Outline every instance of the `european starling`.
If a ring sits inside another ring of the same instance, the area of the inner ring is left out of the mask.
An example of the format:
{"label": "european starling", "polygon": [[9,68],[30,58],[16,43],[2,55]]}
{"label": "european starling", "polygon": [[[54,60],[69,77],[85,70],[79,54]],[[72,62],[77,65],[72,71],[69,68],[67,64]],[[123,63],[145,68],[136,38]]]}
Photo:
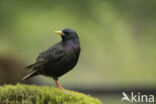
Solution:
{"label": "european starling", "polygon": [[23,80],[39,75],[43,75],[48,76],[53,78],[57,86],[58,87],[62,90],[64,91],[63,87],[61,85],[58,81],[58,78],[69,71],[74,68],[74,67],[77,63],[79,58],[80,50],[80,45],[79,38],[76,32],[73,30],[69,28],[65,28],[65,29],[61,31],[57,31],[54,33],[61,35],[62,39],[62,41],[61,41],[50,47],[50,48],[43,52],[39,54],[39,55],[37,58],[35,63],[24,68],[28,69],[32,69],[29,74],[24,77]]}

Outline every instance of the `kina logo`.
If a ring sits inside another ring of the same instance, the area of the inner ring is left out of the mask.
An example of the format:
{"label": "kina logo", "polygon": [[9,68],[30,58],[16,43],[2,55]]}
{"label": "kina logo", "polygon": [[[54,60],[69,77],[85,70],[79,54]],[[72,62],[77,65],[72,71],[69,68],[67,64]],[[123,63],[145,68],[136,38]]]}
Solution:
{"label": "kina logo", "polygon": [[137,94],[134,94],[132,91],[129,97],[125,92],[122,92],[123,98],[122,96],[121,102],[127,101],[128,102],[133,102],[137,103],[138,102],[139,103],[144,102],[153,103],[154,101],[154,95],[144,95],[146,94],[142,95],[139,91]]}

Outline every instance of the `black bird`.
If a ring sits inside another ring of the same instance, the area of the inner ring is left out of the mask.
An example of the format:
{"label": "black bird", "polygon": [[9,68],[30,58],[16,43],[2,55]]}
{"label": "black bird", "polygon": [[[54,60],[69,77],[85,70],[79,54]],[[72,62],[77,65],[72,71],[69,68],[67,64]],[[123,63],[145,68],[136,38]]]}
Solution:
{"label": "black bird", "polygon": [[62,41],[61,41],[50,47],[50,48],[43,52],[39,54],[39,55],[37,58],[35,63],[24,68],[28,69],[32,69],[29,74],[24,77],[23,80],[39,75],[43,75],[48,76],[53,78],[57,86],[58,87],[62,90],[64,91],[63,87],[61,85],[58,81],[58,78],[69,71],[74,68],[74,67],[77,63],[79,58],[80,50],[80,45],[79,38],[76,32],[73,30],[69,28],[65,28],[64,30],[60,31],[56,31],[57,34],[61,35],[62,39]]}

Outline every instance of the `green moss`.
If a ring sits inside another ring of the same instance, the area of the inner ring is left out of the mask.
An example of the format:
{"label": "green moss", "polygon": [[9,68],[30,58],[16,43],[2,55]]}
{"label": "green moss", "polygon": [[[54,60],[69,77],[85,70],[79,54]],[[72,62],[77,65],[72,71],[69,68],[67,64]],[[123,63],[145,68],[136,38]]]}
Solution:
{"label": "green moss", "polygon": [[9,85],[1,86],[0,89],[0,100],[1,104],[19,104],[23,103],[21,104],[101,104],[101,102],[99,100],[84,94],[68,90],[68,93],[69,91],[71,95],[67,95],[63,93],[60,89],[52,87],[44,86],[26,85],[16,84],[18,85]]}

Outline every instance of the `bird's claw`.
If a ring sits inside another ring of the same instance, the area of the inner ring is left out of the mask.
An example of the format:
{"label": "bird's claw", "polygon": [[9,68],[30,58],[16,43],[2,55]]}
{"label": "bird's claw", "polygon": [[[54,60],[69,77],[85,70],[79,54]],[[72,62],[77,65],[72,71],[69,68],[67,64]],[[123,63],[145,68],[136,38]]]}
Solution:
{"label": "bird's claw", "polygon": [[73,95],[69,92],[64,90],[62,91],[67,95]]}

